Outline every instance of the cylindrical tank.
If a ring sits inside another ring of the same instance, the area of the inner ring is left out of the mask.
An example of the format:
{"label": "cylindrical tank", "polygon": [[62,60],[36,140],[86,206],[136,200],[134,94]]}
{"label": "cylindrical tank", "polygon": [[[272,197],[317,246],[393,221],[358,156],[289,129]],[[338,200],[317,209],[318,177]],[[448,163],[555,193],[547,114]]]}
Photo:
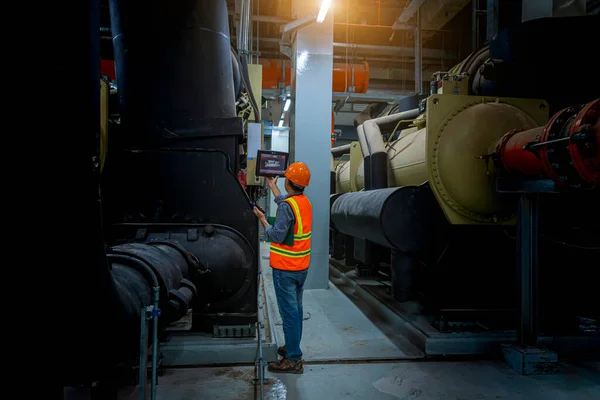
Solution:
{"label": "cylindrical tank", "polygon": [[365,185],[365,178],[364,163],[364,159],[360,164],[357,170],[356,177],[356,185],[357,191],[360,191],[364,189]]}
{"label": "cylindrical tank", "polygon": [[428,171],[425,156],[426,156],[427,132],[425,128],[419,130],[413,129],[403,131],[398,139],[391,143],[388,148],[389,169],[388,176],[388,186],[393,187],[413,185],[420,185],[428,180]]}
{"label": "cylindrical tank", "polygon": [[[387,153],[389,162],[388,177],[388,187],[394,187],[408,185],[418,185],[428,181],[427,165],[425,163],[426,129],[409,128],[404,130],[400,133],[399,138],[388,145]],[[336,170],[337,193],[346,193],[351,191],[349,162],[344,162],[339,164]],[[364,159],[360,165],[354,178],[358,192],[364,188]]]}
{"label": "cylindrical tank", "polygon": [[160,133],[154,126],[159,125],[173,132],[179,129],[196,129],[204,118],[228,118],[236,116],[233,71],[228,23],[228,9],[225,1],[203,0],[190,0],[167,4],[160,0],[150,0],[142,4],[126,0],[110,0],[110,9],[117,83],[120,98],[122,125],[133,128],[122,131],[132,138],[146,139],[152,133]]}
{"label": "cylindrical tank", "polygon": [[[370,75],[368,62],[364,62],[351,64],[341,63],[333,63],[333,69],[332,92],[343,92],[348,91],[348,88],[354,84],[354,93],[366,93],[368,89]],[[263,89],[277,89],[279,83],[282,79],[282,60],[270,59],[265,59],[261,58],[259,62],[263,67]],[[291,85],[291,76],[290,63],[285,61],[285,86]]]}
{"label": "cylindrical tank", "polygon": [[331,218],[337,230],[346,235],[369,240],[382,246],[407,252],[421,251],[424,247],[429,227],[427,219],[431,213],[425,212],[433,205],[431,193],[428,189],[422,187],[409,186],[405,187],[378,189],[359,192],[345,193],[336,199],[331,209]]}
{"label": "cylindrical tank", "polygon": [[[484,158],[489,154],[490,147],[507,132],[513,129],[530,129],[540,126],[529,114],[513,105],[501,102],[476,103],[455,111],[436,132],[435,137],[431,137],[430,126],[427,134],[428,148],[427,161],[431,185],[436,193],[436,197],[455,213],[460,215],[461,221],[470,221],[478,223],[494,223],[511,217],[513,208],[509,199],[497,195],[490,180],[489,167]],[[443,102],[443,95],[438,98]],[[459,221],[457,216],[454,220]]]}
{"label": "cylindrical tank", "polygon": [[342,161],[337,165],[336,170],[336,193],[346,193],[351,191],[350,180],[351,179],[350,174],[350,161]]}
{"label": "cylindrical tank", "polygon": [[347,193],[352,191],[351,179],[355,179],[356,190],[359,191],[364,189],[364,160],[361,160],[361,162],[354,177],[350,176],[350,161],[342,161],[337,165],[335,174],[336,178],[336,193]]}

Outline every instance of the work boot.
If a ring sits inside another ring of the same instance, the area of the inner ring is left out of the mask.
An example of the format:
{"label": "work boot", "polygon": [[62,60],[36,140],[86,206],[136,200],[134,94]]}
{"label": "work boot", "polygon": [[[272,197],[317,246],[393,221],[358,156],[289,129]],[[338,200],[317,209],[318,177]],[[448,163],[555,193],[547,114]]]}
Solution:
{"label": "work boot", "polygon": [[277,350],[277,354],[284,358],[286,358],[286,347],[285,345],[280,347]]}
{"label": "work boot", "polygon": [[270,372],[279,373],[284,373],[303,374],[303,360],[301,360],[294,362],[286,358],[284,358],[277,362],[278,363],[273,363],[269,364],[268,369]]}

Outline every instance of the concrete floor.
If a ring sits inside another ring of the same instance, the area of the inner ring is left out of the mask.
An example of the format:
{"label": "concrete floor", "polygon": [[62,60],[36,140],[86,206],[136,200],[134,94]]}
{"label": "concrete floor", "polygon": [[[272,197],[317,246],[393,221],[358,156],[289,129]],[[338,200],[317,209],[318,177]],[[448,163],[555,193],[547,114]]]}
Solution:
{"label": "concrete floor", "polygon": [[[266,399],[305,399],[318,400],[346,398],[363,399],[445,399],[464,400],[487,399],[560,400],[564,399],[583,400],[600,400],[600,363],[594,362],[577,365],[562,363],[557,374],[542,376],[520,376],[502,362],[486,361],[464,362],[438,361],[425,361],[419,350],[384,326],[366,315],[343,293],[332,282],[329,289],[306,291],[304,299],[305,320],[302,346],[306,362],[304,375],[273,375],[267,372],[270,382],[264,387]],[[215,368],[195,368],[167,369],[159,379],[157,398],[163,400],[220,399],[225,400],[260,399],[259,392],[253,383],[254,367],[219,367]],[[261,256],[269,314],[275,321],[275,336],[277,344],[284,344],[280,320],[275,301],[270,268],[267,261]],[[121,390],[120,399],[137,399],[137,388],[132,387]],[[90,398],[81,391],[69,389],[65,398],[70,400]]]}
{"label": "concrete floor", "polygon": [[[372,399],[391,400],[395,399],[412,400],[446,399],[451,400],[501,399],[506,400],[600,400],[600,370],[597,364],[595,368],[562,364],[558,374],[552,375],[527,377],[518,375],[503,364],[489,361],[469,362],[432,362],[406,361],[399,363],[342,364],[307,364],[303,375],[274,375],[267,373],[270,381],[264,388],[265,398],[270,400],[323,399]],[[159,380],[157,400],[219,399],[224,400],[243,400],[259,398],[258,388],[254,387],[252,381],[254,372],[252,366],[231,368],[203,368],[167,370]],[[138,398],[135,387],[122,391],[122,399],[133,400]]]}
{"label": "concrete floor", "polygon": [[[303,299],[304,317],[302,347],[304,359],[310,361],[391,360],[418,358],[423,357],[422,352],[405,340],[392,337],[393,341],[389,338],[347,297],[335,285],[330,283],[330,289],[318,289],[305,291]],[[265,289],[270,318],[274,318],[276,342],[281,345],[284,341],[281,318],[278,311],[274,291],[272,277],[272,270],[266,261],[262,259]]]}

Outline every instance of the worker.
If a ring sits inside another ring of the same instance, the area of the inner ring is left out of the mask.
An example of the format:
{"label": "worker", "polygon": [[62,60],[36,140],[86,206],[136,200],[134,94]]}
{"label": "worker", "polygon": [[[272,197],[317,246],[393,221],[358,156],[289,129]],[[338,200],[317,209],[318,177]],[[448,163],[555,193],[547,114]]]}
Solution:
{"label": "worker", "polygon": [[[275,292],[282,320],[285,340],[285,345],[277,349],[277,353],[283,358],[276,363],[272,363],[268,367],[269,371],[276,372],[301,374],[303,370],[302,352],[300,346],[302,333],[303,313],[302,301],[304,284],[306,279],[310,261],[312,218],[312,205],[303,192],[310,182],[310,172],[307,166],[301,162],[295,162],[290,165],[284,173],[286,194],[281,194],[277,186],[277,177],[266,179],[275,197],[275,202],[278,206],[274,223],[270,225],[262,212],[257,207],[253,209],[265,229],[265,235],[271,240],[270,257],[270,266],[272,267]],[[283,244],[292,225],[293,227],[293,245]]]}

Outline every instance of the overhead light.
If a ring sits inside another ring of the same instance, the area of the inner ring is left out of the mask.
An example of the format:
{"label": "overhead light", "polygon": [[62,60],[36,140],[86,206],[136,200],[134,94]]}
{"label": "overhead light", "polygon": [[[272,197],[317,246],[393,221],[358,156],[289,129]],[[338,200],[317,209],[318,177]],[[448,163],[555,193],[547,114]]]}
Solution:
{"label": "overhead light", "polygon": [[283,127],[284,121],[282,118],[279,122],[278,127]]}
{"label": "overhead light", "polygon": [[282,121],[285,117],[285,113],[286,112],[282,113],[280,118]]}
{"label": "overhead light", "polygon": [[291,104],[291,100],[292,99],[288,98],[285,103],[284,108],[284,112],[287,112]]}
{"label": "overhead light", "polygon": [[317,18],[317,23],[322,23],[324,20],[326,16],[331,3],[331,0],[323,0],[321,1],[321,5]]}

